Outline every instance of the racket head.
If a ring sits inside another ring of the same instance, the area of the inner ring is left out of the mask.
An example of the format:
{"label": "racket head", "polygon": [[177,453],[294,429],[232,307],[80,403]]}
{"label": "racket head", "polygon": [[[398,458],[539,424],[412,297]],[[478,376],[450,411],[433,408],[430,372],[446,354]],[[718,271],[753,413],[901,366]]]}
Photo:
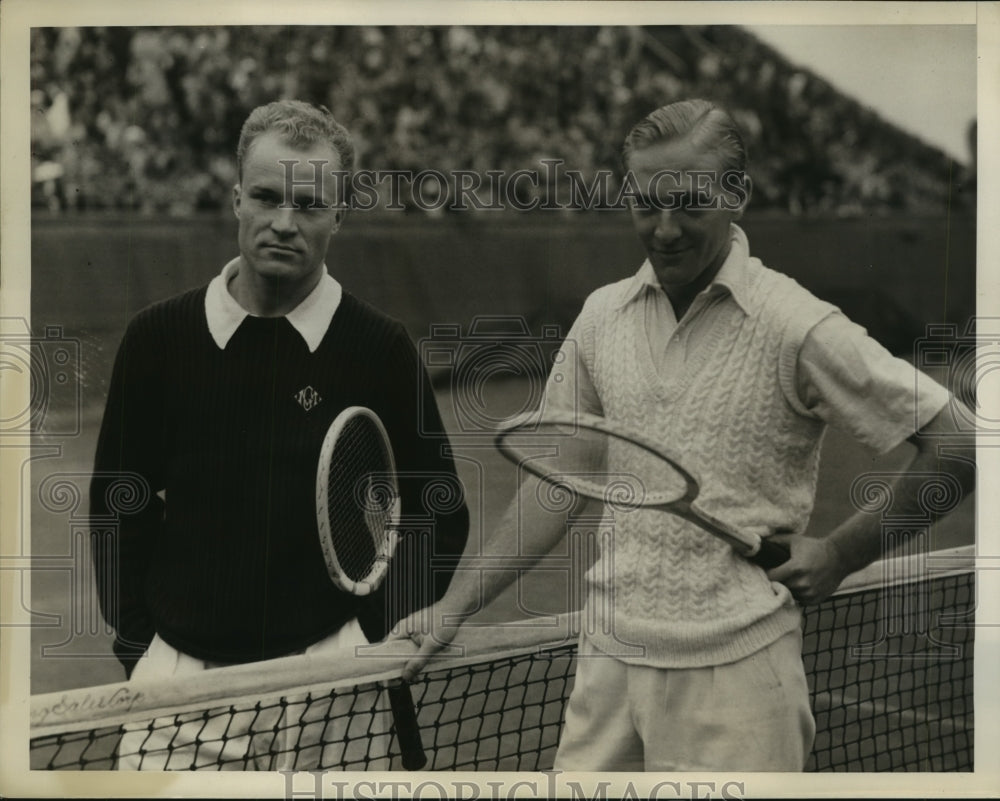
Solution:
{"label": "racket head", "polygon": [[344,592],[361,596],[374,592],[381,584],[397,544],[400,513],[400,498],[391,444],[382,422],[374,412],[366,407],[354,406],[343,410],[330,425],[321,447],[316,477],[316,504],[318,537],[331,581]]}
{"label": "racket head", "polygon": [[615,509],[674,506],[689,507],[699,493],[700,481],[697,475],[682,464],[678,456],[639,432],[590,414],[557,411],[519,415],[502,425],[495,434],[495,446],[507,458],[548,483],[586,498],[596,499]]}

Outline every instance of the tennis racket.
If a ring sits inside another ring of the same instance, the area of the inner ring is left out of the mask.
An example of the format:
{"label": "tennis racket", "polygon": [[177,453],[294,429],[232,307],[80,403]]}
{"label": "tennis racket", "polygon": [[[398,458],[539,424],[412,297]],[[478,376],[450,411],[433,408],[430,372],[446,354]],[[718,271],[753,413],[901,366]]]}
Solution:
{"label": "tennis racket", "polygon": [[[343,410],[329,427],[321,448],[317,473],[316,500],[319,540],[331,581],[344,592],[359,596],[371,594],[381,585],[397,545],[400,519],[400,496],[391,445],[382,422],[371,409],[355,406]],[[387,685],[387,690],[404,769],[417,770],[427,764],[409,684],[400,681]]]}
{"label": "tennis racket", "polygon": [[504,456],[561,491],[570,492],[579,497],[599,500],[613,509],[657,508],[681,517],[731,545],[736,552],[766,569],[778,566],[790,558],[787,548],[751,532],[740,531],[700,509],[696,500],[700,490],[699,478],[683,465],[676,455],[642,434],[590,414],[550,412],[541,417],[538,413],[523,414],[502,426],[495,435],[495,443]]}

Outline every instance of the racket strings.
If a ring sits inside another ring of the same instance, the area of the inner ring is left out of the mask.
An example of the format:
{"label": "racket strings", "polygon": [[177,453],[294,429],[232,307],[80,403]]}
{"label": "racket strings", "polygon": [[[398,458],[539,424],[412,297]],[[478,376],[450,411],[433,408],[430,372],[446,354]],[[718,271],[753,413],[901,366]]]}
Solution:
{"label": "racket strings", "polygon": [[345,575],[353,581],[365,581],[387,557],[387,530],[392,524],[396,502],[396,493],[390,470],[391,462],[382,438],[374,422],[367,417],[359,416],[350,420],[342,431],[332,455],[327,484],[327,502],[328,526],[335,554]]}

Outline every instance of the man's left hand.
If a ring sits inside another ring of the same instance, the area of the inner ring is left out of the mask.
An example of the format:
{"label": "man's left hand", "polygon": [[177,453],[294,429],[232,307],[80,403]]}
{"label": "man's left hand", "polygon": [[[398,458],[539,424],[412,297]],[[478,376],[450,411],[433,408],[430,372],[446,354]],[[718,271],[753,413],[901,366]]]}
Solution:
{"label": "man's left hand", "polygon": [[781,583],[788,587],[796,601],[803,605],[818,604],[835,591],[845,576],[840,556],[835,546],[828,540],[789,534],[777,534],[770,537],[772,541],[786,546],[790,552],[790,559],[779,566],[768,571],[768,578]]}

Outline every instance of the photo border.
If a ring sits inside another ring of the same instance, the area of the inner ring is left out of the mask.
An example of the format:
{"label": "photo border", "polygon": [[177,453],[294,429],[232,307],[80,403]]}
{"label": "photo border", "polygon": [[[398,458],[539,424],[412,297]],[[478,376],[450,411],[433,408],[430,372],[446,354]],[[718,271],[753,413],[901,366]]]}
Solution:
{"label": "photo border", "polygon": [[[1000,149],[988,145],[999,141],[1000,7],[997,3],[681,2],[384,2],[376,4],[333,2],[297,2],[294,8],[276,11],[274,2],[225,2],[212,5],[196,0],[171,0],[155,5],[141,3],[5,0],[0,8],[0,119],[3,131],[0,147],[0,271],[0,317],[30,317],[30,206],[25,188],[30,186],[28,99],[29,27],[113,24],[135,26],[182,25],[529,24],[533,25],[588,24],[811,24],[976,24],[978,33],[979,222],[977,229],[978,316],[1000,317],[1000,245],[993,221],[1000,219],[1000,208],[990,190],[996,185]],[[220,773],[87,774],[27,770],[27,749],[30,629],[0,626],[0,751],[4,756],[0,777],[0,794],[8,796],[142,796],[285,797],[285,778],[278,774]],[[1000,776],[996,758],[1000,720],[995,678],[1000,662],[1000,584],[985,560],[977,578],[980,615],[976,639],[976,772],[969,774],[684,774],[683,781],[715,782],[717,789],[730,780],[745,783],[744,797],[877,796],[995,796]],[[0,560],[21,559],[16,532],[30,529],[30,514],[23,489],[12,477],[21,477],[31,441],[27,438],[0,441],[0,472],[4,477],[0,502]],[[977,493],[979,553],[995,561],[1000,549],[993,523],[998,518],[997,493]],[[657,782],[678,777],[649,774],[569,777],[560,779],[613,781],[608,798],[626,792],[629,781],[637,793],[648,792]],[[533,776],[543,788],[548,786],[545,774],[427,773],[483,787],[483,797],[490,797],[486,781],[518,782]],[[11,570],[0,569],[0,625],[23,591],[30,597],[30,580],[19,586]],[[1000,473],[1000,450],[980,437],[980,489]],[[24,408],[28,392],[26,380],[3,376],[2,406]],[[371,781],[374,775],[343,773],[337,779]],[[995,391],[981,400],[991,408],[1000,408]],[[386,780],[400,782],[403,775],[393,772]]]}

